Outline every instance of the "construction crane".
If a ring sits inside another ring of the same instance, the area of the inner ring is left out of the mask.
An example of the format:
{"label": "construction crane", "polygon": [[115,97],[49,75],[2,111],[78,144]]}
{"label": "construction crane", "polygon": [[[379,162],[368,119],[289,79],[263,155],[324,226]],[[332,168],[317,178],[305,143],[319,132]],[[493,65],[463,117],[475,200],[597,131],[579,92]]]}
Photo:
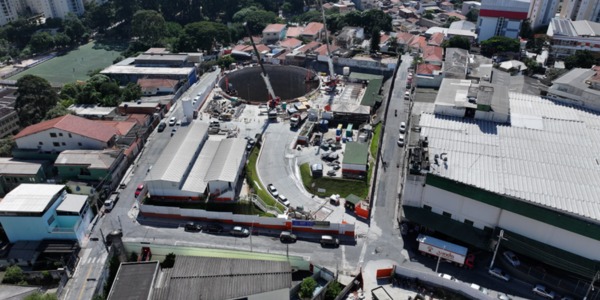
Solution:
{"label": "construction crane", "polygon": [[330,79],[328,83],[327,84],[330,88],[335,89],[337,82],[335,75],[332,59],[332,56],[330,50],[330,45],[329,36],[327,28],[326,19],[324,10],[322,2],[322,0],[318,0],[321,10],[322,17],[325,30],[326,46],[328,61],[329,73]]}
{"label": "construction crane", "polygon": [[249,37],[254,51],[257,57],[257,59],[262,71],[261,75],[264,81],[268,91],[269,95],[269,108],[275,108],[279,104],[280,100],[275,94],[268,75],[261,59],[260,53],[259,53],[257,48],[252,37],[250,30],[246,22],[245,21],[244,26]]}

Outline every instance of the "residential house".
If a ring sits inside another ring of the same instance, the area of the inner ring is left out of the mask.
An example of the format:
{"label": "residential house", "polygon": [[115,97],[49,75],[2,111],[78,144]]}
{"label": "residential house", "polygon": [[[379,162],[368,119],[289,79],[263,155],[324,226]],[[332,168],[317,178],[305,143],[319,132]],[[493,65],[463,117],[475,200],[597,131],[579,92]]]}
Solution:
{"label": "residential house", "polygon": [[311,22],[307,24],[300,36],[305,39],[309,41],[313,41],[320,40],[324,37],[325,33],[325,27],[323,23],[315,22]]}
{"label": "residential house", "polygon": [[46,162],[42,161],[31,161],[33,160],[24,161],[12,158],[7,158],[0,158],[0,197],[4,197],[9,192],[18,186],[23,183],[41,183],[46,181],[46,177],[45,170]]}
{"label": "residential house", "polygon": [[[329,58],[329,56],[327,48],[328,48],[326,44],[324,44],[319,47],[311,52],[311,54],[313,54],[317,56],[317,61],[327,62]],[[329,45],[329,51],[331,55],[332,55],[340,49],[340,47],[336,45]]]}
{"label": "residential house", "polygon": [[292,50],[302,46],[302,41],[295,38],[289,38],[279,42],[279,47]]}
{"label": "residential house", "polygon": [[573,21],[566,19],[553,18],[551,21],[546,34],[549,36],[552,49],[551,54],[557,58],[563,58],[574,54],[580,50],[588,50],[594,52],[600,52],[600,23],[593,22],[585,20],[579,21]]}
{"label": "residential house", "polygon": [[355,5],[356,9],[360,10],[361,11],[368,10],[372,9],[376,7],[376,1],[374,0],[352,0],[352,1]]}
{"label": "residential house", "polygon": [[364,32],[364,28],[358,27],[351,27],[347,26],[342,28],[341,32],[336,36],[336,44],[342,48],[349,49],[356,45],[360,44],[365,38]]}
{"label": "residential house", "polygon": [[286,38],[299,38],[304,30],[304,27],[300,26],[291,26],[293,27],[289,27],[286,32]]}
{"label": "residential house", "polygon": [[419,2],[416,8],[417,8],[417,12],[420,14],[424,14],[427,11],[434,13],[438,12],[440,9],[438,6],[436,1],[430,1],[424,0],[426,1]]}
{"label": "residential house", "polygon": [[427,45],[432,46],[441,46],[445,38],[445,37],[444,33],[440,32],[435,32],[437,33],[432,34],[427,43]]}
{"label": "residential house", "polygon": [[425,36],[431,36],[435,33],[440,32],[444,34],[447,40],[455,36],[459,36],[467,38],[471,43],[477,39],[477,33],[474,32],[470,30],[466,30],[454,29],[439,27],[431,27],[425,32]]}
{"label": "residential house", "polygon": [[143,95],[147,96],[151,96],[161,94],[171,94],[175,93],[179,82],[178,80],[168,79],[156,79],[142,78],[138,79],[137,83],[141,88]]}
{"label": "residential house", "polygon": [[444,77],[444,73],[442,71],[442,66],[438,65],[423,63],[425,64],[419,64],[416,69],[415,75],[416,81],[416,86],[418,87],[435,88],[439,88]]}
{"label": "residential house", "polygon": [[7,194],[0,202],[0,222],[10,242],[14,243],[20,241],[38,241],[47,239],[64,240],[76,240],[81,244],[86,237],[86,231],[93,218],[93,214],[88,204],[88,196],[68,194],[64,185],[46,184],[24,184],[20,185]]}
{"label": "residential house", "polygon": [[62,152],[57,158],[54,165],[58,173],[58,177],[63,180],[79,181],[84,182],[101,182],[108,187],[113,188],[117,186],[126,170],[128,165],[127,160],[122,149],[115,150],[67,150]]}
{"label": "residential house", "polygon": [[459,48],[445,48],[445,56],[443,72],[445,78],[460,79],[466,79],[468,69],[469,57],[469,53],[467,50]]}
{"label": "residential house", "polygon": [[337,9],[341,15],[343,15],[356,10],[356,6],[353,2],[349,1],[341,0],[337,3],[333,3],[333,8],[337,8]]}
{"label": "residential house", "polygon": [[405,32],[400,32],[396,34],[396,39],[398,46],[398,48],[404,51],[406,51],[409,47],[410,44],[412,40],[415,36],[409,33]]}
{"label": "residential house", "polygon": [[408,45],[409,48],[412,53],[420,53],[427,45],[427,41],[425,37],[423,36],[415,36],[415,37],[411,39],[410,43]]}
{"label": "residential house", "polygon": [[461,14],[465,16],[472,10],[479,10],[481,6],[481,2],[475,1],[466,1],[462,3],[461,12]]}
{"label": "residential house", "polygon": [[285,34],[287,28],[287,24],[268,24],[262,33],[262,42],[266,44],[271,44],[275,43],[284,39],[286,35]]}
{"label": "residential house", "polygon": [[443,59],[443,48],[436,46],[424,46],[422,54],[424,64],[425,63],[437,65],[442,65]]}
{"label": "residential house", "polygon": [[440,9],[449,12],[454,11],[454,4],[450,3],[452,2],[444,1],[439,4]]}
{"label": "residential house", "polygon": [[463,15],[459,13],[452,11],[447,11],[439,14],[439,18],[447,20],[451,18],[456,18],[459,20],[466,20],[466,17]]}
{"label": "residential house", "polygon": [[589,69],[579,68],[575,68],[566,73],[552,82],[552,86],[548,90],[548,98],[557,101],[571,105],[575,105],[600,112],[600,66],[595,66]]}
{"label": "residential house", "polygon": [[67,115],[38,123],[27,127],[20,131],[14,138],[17,148],[21,150],[34,150],[38,152],[44,152],[59,153],[65,150],[85,149],[94,150],[100,150],[114,147],[116,138],[119,133],[118,129],[110,125],[99,121],[94,121],[68,114]]}

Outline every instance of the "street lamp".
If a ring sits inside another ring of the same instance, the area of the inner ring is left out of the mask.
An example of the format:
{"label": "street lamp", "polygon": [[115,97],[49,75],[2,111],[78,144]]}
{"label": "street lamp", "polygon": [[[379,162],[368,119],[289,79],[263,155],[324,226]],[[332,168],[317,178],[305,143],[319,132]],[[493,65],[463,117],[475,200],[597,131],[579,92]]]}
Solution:
{"label": "street lamp", "polygon": [[494,252],[490,265],[489,269],[492,269],[498,249],[499,249],[500,242],[503,240],[507,240],[507,239],[503,237],[504,233],[504,230],[500,230],[499,238],[495,248]]}

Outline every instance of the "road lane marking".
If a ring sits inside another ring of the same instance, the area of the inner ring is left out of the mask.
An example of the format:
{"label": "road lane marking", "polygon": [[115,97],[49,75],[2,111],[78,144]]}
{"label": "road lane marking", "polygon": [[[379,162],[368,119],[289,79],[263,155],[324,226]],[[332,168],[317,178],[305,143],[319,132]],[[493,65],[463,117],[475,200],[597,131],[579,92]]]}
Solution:
{"label": "road lane marking", "polygon": [[87,285],[87,282],[90,274],[92,270],[92,265],[88,266],[88,271],[84,279],[83,286],[81,288],[79,295],[77,299],[80,300],[81,300],[82,297],[84,292]]}

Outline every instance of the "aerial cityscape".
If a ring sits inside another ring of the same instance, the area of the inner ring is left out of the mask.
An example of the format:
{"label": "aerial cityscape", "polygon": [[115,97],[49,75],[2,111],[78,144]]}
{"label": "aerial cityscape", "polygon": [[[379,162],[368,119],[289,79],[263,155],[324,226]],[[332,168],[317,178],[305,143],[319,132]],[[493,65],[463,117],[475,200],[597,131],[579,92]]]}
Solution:
{"label": "aerial cityscape", "polygon": [[0,0],[0,299],[128,300],[245,299],[249,300],[536,299],[600,299],[600,41],[600,0],[201,0]]}

